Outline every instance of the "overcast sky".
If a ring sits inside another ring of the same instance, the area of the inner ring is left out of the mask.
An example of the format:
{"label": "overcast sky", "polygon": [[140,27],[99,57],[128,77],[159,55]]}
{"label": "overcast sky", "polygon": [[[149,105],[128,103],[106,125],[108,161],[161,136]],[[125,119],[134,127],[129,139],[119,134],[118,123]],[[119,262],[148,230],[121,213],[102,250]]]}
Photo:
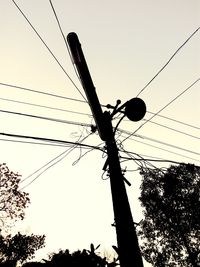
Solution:
{"label": "overcast sky", "polygon": [[[1,0],[0,5],[1,14],[0,19],[1,46],[0,53],[1,63],[0,93],[1,143],[1,162],[5,162],[12,171],[20,173],[25,180],[20,187],[30,193],[31,205],[27,212],[26,219],[20,227],[26,233],[46,234],[46,248],[43,253],[56,251],[60,248],[73,250],[87,248],[91,242],[102,245],[102,250],[108,250],[116,243],[115,230],[111,225],[113,221],[113,214],[109,180],[102,170],[107,155],[94,148],[82,158],[79,157],[89,150],[76,147],[70,152],[72,145],[55,142],[46,142],[23,138],[6,136],[1,134],[21,135],[76,142],[86,138],[83,143],[93,146],[105,147],[103,143],[96,133],[90,135],[90,125],[94,124],[89,107],[83,97],[84,91],[76,74],[50,2],[46,0],[21,0],[15,2],[29,21],[27,21],[12,0]],[[155,113],[161,112],[138,130],[145,121],[133,122],[124,119],[118,127],[128,132],[117,133],[117,140],[121,150],[132,152],[149,159],[162,159],[166,162],[150,162],[155,166],[170,166],[167,160],[190,163],[200,164],[199,137],[200,125],[199,121],[200,109],[199,105],[200,51],[200,30],[200,4],[199,0],[153,1],[145,0],[103,1],[54,0],[52,3],[60,23],[64,36],[73,31],[77,33],[82,46],[101,105],[115,105],[117,98],[124,102],[138,95],[145,101],[147,108],[146,121]],[[122,162],[122,168],[127,169],[126,177],[133,185],[127,189],[135,222],[142,220],[142,213],[138,200],[141,178],[137,171],[140,162],[132,160]],[[136,133],[128,139],[128,133]],[[159,75],[152,79],[165,66]],[[130,157],[130,153],[121,155]]]}

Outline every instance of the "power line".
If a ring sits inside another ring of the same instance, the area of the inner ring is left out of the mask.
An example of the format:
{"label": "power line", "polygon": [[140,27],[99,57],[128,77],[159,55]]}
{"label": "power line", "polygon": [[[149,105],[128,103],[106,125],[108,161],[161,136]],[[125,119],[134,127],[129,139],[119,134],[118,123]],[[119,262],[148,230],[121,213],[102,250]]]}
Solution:
{"label": "power line", "polygon": [[173,54],[160,70],[156,73],[153,77],[139,92],[137,96],[137,97],[150,85],[153,81],[166,67],[176,55],[186,44],[199,30],[200,28],[199,26],[186,40]]}
{"label": "power line", "polygon": [[[197,139],[198,139],[199,141],[200,137],[193,135],[190,134],[186,132],[178,130],[172,127],[166,126],[168,125],[163,125],[163,124],[152,121],[148,121],[148,122],[156,125],[167,129],[173,131],[187,136],[192,138]],[[144,119],[142,120],[146,122],[149,119]],[[178,122],[185,125],[186,124],[179,121],[176,122]],[[167,117],[164,117],[170,120],[174,120]],[[131,121],[127,119],[126,121],[129,122]],[[190,127],[193,127],[191,124]],[[198,127],[193,126],[196,128]],[[154,114],[156,113],[151,113]],[[187,126],[189,126],[188,124]]]}
{"label": "power line", "polygon": [[[182,125],[198,130],[200,130],[200,127],[199,127],[195,125],[190,124],[176,119],[174,119],[170,117],[165,116],[158,114],[157,113],[157,116],[155,112],[148,111],[147,109],[146,113],[148,113],[152,115],[155,115],[158,117],[163,118],[167,120],[169,120],[173,122],[175,122]],[[124,111],[120,110],[120,111],[116,117],[114,117],[115,120],[119,118],[120,120],[121,118],[123,113],[124,116]],[[114,109],[114,107],[110,105],[101,105],[101,106]],[[128,122],[132,122],[128,119],[124,119],[124,121]]]}
{"label": "power line", "polygon": [[66,47],[69,53],[68,47],[65,36],[64,35],[60,22],[54,7],[52,2],[53,1],[49,0],[49,2],[51,6],[53,12],[57,23],[61,34],[65,43]]}
{"label": "power line", "polygon": [[[128,155],[131,159],[135,161],[139,167],[139,168],[143,168],[143,164],[147,165],[145,166],[149,165],[151,167],[156,168],[156,166],[155,166],[151,163],[149,161],[145,161],[143,157],[136,153],[130,153],[127,151],[123,149],[122,148],[122,152]],[[137,161],[138,159],[139,157],[139,161]],[[136,155],[137,157],[137,158],[135,157]]]}
{"label": "power line", "polygon": [[198,153],[194,151],[184,148],[171,144],[161,141],[156,139],[141,135],[136,135],[136,137],[137,137],[148,140],[154,142],[158,143],[162,145],[168,146],[172,148],[173,148],[186,152],[194,154],[199,156],[200,154],[200,153]]}
{"label": "power line", "polygon": [[29,92],[36,93],[49,96],[58,98],[68,100],[79,102],[86,104],[87,102],[84,100],[82,100],[74,98],[67,97],[63,96],[50,93],[45,92],[32,89],[28,88],[27,88],[20,86],[4,83],[1,83],[0,81],[0,85],[8,87],[16,88],[17,89],[24,90]]}
{"label": "power line", "polygon": [[[165,128],[169,130],[174,131],[181,134],[185,135],[189,137],[194,138],[199,140],[200,138],[200,137],[193,135],[187,133],[176,129],[162,124],[156,122],[150,121],[149,122],[151,123],[161,127]],[[146,121],[148,120],[144,119],[142,120]]]}
{"label": "power line", "polygon": [[50,146],[64,147],[68,147],[70,145],[65,144],[67,145],[59,144],[48,143],[36,142],[26,141],[18,140],[14,140],[10,139],[0,138],[0,141],[7,142],[11,142],[12,144],[12,142],[16,143],[29,144],[37,145]]}
{"label": "power line", "polygon": [[175,152],[174,152],[170,150],[165,149],[151,144],[141,141],[131,138],[131,140],[132,140],[138,143],[143,144],[147,146],[155,148],[169,153],[179,156],[192,160],[200,162],[200,161],[194,158],[186,156],[182,154]]}
{"label": "power line", "polygon": [[[1,98],[0,96],[0,100],[5,101],[12,102],[20,104],[28,105],[37,107],[49,109],[54,110],[71,113],[80,115],[84,115],[90,117],[92,117],[92,115],[88,113],[79,112],[71,110],[64,109],[58,108],[42,105],[32,103],[28,102],[21,101],[5,98]],[[183,125],[196,129],[200,130],[200,127],[193,125],[177,120],[164,116],[157,114],[157,116]],[[149,121],[151,123],[156,124],[162,127],[178,132],[194,138],[199,139],[200,139],[199,137],[195,136],[189,134],[175,129],[161,124],[155,122]],[[86,102],[81,100],[72,98],[64,97],[65,99],[75,101],[86,103]],[[148,111],[147,112],[147,113],[155,115],[157,113],[155,113]],[[56,95],[52,95],[56,97],[63,98],[62,96]],[[42,93],[44,92],[32,90],[37,93]],[[30,90],[32,91],[31,89],[25,88],[22,89]],[[48,95],[50,95],[47,93],[43,93]],[[144,120],[146,121],[145,118]],[[9,84],[8,86],[10,86]],[[104,106],[103,104],[102,106]],[[129,121],[128,119],[127,121]]]}
{"label": "power line", "polygon": [[127,140],[130,136],[132,136],[147,123],[150,121],[156,116],[170,105],[175,101],[181,96],[194,86],[196,83],[200,81],[200,78],[199,78],[196,80],[189,86],[174,98],[169,102],[162,108],[151,117],[142,124],[133,132],[122,141],[123,142]]}
{"label": "power line", "polygon": [[51,6],[53,12],[57,23],[61,34],[64,41],[65,45],[67,49],[67,51],[71,60],[73,67],[77,76],[80,81],[81,82],[80,78],[78,74],[74,64],[73,61],[69,48],[67,43],[66,38],[63,32],[60,22],[55,9],[51,0],[49,0],[49,2]]}
{"label": "power line", "polygon": [[[199,130],[200,130],[200,127],[186,123],[179,120],[174,119],[169,117],[158,114],[156,116],[169,120],[189,127]],[[155,115],[156,113],[148,111],[146,112],[153,115]]]}
{"label": "power line", "polygon": [[[200,162],[200,161],[194,158],[190,157],[187,156],[164,148],[150,144],[143,141],[140,141],[136,139],[132,138],[129,138],[132,140],[138,143],[151,147],[167,152],[175,155],[183,157],[189,159],[193,160],[198,161]],[[173,145],[166,143],[164,145],[171,147]],[[155,139],[154,141],[150,140],[151,141],[157,143],[158,143],[160,142]],[[182,150],[182,148],[180,147],[178,148],[177,146],[176,149],[178,149]],[[186,151],[191,153],[194,151]],[[135,137],[139,137],[141,136],[137,136]],[[146,139],[148,139],[147,137]],[[196,152],[195,153],[196,155]]]}
{"label": "power line", "polygon": [[[144,158],[145,157],[149,159],[159,160],[163,160],[169,162],[170,160],[163,158],[155,156],[146,155],[142,154],[139,154],[140,156]],[[129,153],[134,153],[132,152],[131,152]],[[174,161],[172,162],[177,162],[175,161]]]}
{"label": "power line", "polygon": [[56,62],[68,78],[72,84],[73,84],[76,89],[80,94],[87,103],[87,101],[85,97],[82,93],[78,87],[74,82],[67,72],[56,57],[49,47],[43,39],[36,29],[25,14],[19,6],[14,0],[12,0],[12,1],[16,7],[25,19],[32,29],[36,34],[41,41],[52,56]]}
{"label": "power line", "polygon": [[[67,156],[78,146],[82,144],[82,142],[86,140],[92,133],[90,133],[85,137],[80,140],[80,137],[78,140],[74,145],[58,155],[44,165],[22,180],[21,183],[25,181],[31,177],[35,174],[43,169],[45,169],[40,173],[32,180],[26,185],[19,190],[22,190],[29,186],[35,181],[45,172],[56,164],[62,160]],[[55,161],[56,160],[58,161]],[[50,164],[52,165],[49,165]]]}
{"label": "power line", "polygon": [[[141,161],[160,162],[165,163],[180,164],[182,163],[180,162],[175,161],[171,160],[163,159],[158,159],[144,158],[134,158],[134,160]],[[124,157],[122,155],[121,159],[129,160],[133,160],[132,158]],[[128,153],[130,153],[129,151]]]}
{"label": "power line", "polygon": [[60,161],[61,159],[58,161],[54,163],[51,164],[53,165],[48,166],[48,164],[49,164],[53,161],[57,159],[57,158],[62,156],[64,153],[66,157],[72,150],[71,151],[71,147],[67,150],[66,150],[60,154],[55,158],[47,163],[43,166],[38,169],[31,174],[29,175],[20,182],[21,183],[22,183],[29,178],[39,171],[46,167],[47,165],[48,167],[45,169],[40,173],[33,179],[27,184],[21,188],[19,190],[21,191],[25,189],[25,188],[29,186],[34,182],[45,172],[51,167]]}
{"label": "power line", "polygon": [[5,113],[16,115],[29,117],[32,118],[45,120],[61,123],[69,124],[74,125],[87,127],[91,127],[91,124],[84,123],[80,122],[71,121],[67,120],[56,119],[47,117],[39,116],[23,113],[11,111],[5,110],[0,110],[0,112]]}
{"label": "power line", "polygon": [[[139,138],[148,140],[154,142],[167,146],[177,149],[182,150],[182,151],[191,153],[196,155],[200,155],[200,153],[194,152],[196,151],[189,150],[185,148],[181,148],[181,147],[170,144],[166,142],[161,141],[154,138],[149,137],[141,135],[134,135],[134,137],[138,137]],[[130,135],[130,132],[129,132],[125,130],[120,129],[119,131],[121,131],[123,133]]]}
{"label": "power line", "polygon": [[64,109],[58,108],[42,105],[32,103],[21,101],[5,98],[1,98],[0,96],[0,100],[5,101],[21,104],[37,107],[49,109],[54,110],[65,112],[81,115],[89,116],[92,117],[92,115],[87,113],[80,112]]}
{"label": "power line", "polygon": [[37,141],[41,141],[49,143],[55,143],[65,145],[76,145],[80,146],[84,148],[88,148],[100,150],[100,151],[104,152],[104,149],[99,147],[100,146],[94,146],[87,144],[83,144],[83,143],[67,141],[58,139],[54,139],[41,137],[25,135],[21,135],[17,134],[6,133],[0,132],[0,135],[9,137],[21,139],[25,139]]}
{"label": "power line", "polygon": [[[68,97],[55,94],[49,93],[42,91],[40,91],[32,89],[25,87],[14,85],[6,83],[4,83],[0,82],[0,85],[13,88],[26,91],[33,93],[35,93],[45,95],[52,97],[63,99],[71,101],[79,102],[85,104],[89,104],[84,100],[83,100],[75,98]],[[108,106],[106,105],[101,104],[101,108],[102,107],[106,108]]]}
{"label": "power line", "polygon": [[[148,113],[152,115],[155,115],[158,117],[163,118],[170,121],[175,122],[182,125],[198,130],[200,130],[200,127],[194,125],[178,120],[174,119],[170,117],[165,116],[158,114],[157,113],[157,116],[155,112],[147,111],[145,112]],[[118,115],[115,117],[114,118],[115,120],[119,118],[120,120],[122,117],[122,116],[119,112]],[[128,122],[132,122],[128,119],[124,119],[124,121]],[[124,111],[120,111],[123,115],[124,117]],[[106,107],[105,104],[104,107]],[[112,108],[114,108],[113,106]]]}
{"label": "power line", "polygon": [[[5,110],[0,110],[0,112],[8,113],[10,114],[26,116],[34,118],[48,120],[58,122],[70,124],[82,126],[87,127],[91,127],[91,124],[88,124],[79,122],[63,120],[50,118],[39,116],[37,116],[29,114],[22,113],[9,111]],[[195,137],[195,138],[199,139],[198,137],[189,135],[189,134],[182,132],[176,130],[160,124],[157,125],[164,127],[165,127],[183,134],[185,134],[191,137]],[[131,135],[132,133],[129,132],[121,129],[118,129],[118,131]],[[142,136],[136,135],[139,137],[149,139],[149,138]],[[166,144],[164,145],[170,145],[168,144],[164,143]]]}

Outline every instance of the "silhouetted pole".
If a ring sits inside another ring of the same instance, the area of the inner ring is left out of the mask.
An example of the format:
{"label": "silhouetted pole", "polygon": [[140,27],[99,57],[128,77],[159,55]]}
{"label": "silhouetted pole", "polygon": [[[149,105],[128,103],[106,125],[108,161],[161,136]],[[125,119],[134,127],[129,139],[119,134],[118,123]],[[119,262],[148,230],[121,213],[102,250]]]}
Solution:
{"label": "silhouetted pole", "polygon": [[76,66],[92,112],[94,117],[99,134],[102,140],[105,141],[108,157],[108,164],[109,168],[111,189],[114,213],[116,229],[118,247],[120,263],[121,267],[143,267],[142,259],[139,247],[135,228],[127,195],[120,164],[118,155],[118,151],[115,140],[114,135],[110,113],[106,111],[103,113],[87,66],[82,50],[81,45],[76,34],[74,33],[68,33],[67,39],[71,52],[72,57]]}

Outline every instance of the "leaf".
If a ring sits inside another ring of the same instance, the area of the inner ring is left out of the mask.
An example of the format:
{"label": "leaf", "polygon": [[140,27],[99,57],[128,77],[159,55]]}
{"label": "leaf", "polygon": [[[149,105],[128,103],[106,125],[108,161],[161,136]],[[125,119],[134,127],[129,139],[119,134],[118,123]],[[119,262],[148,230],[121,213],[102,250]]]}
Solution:
{"label": "leaf", "polygon": [[140,201],[144,209],[143,212],[145,219],[141,222],[138,234],[143,243],[141,247],[144,258],[154,266],[192,266],[196,267],[200,265],[199,251],[200,249],[200,192],[200,167],[190,164],[178,164],[180,165],[171,166],[167,169],[165,171],[157,169],[152,170],[143,168],[140,172],[142,176],[141,192]]}

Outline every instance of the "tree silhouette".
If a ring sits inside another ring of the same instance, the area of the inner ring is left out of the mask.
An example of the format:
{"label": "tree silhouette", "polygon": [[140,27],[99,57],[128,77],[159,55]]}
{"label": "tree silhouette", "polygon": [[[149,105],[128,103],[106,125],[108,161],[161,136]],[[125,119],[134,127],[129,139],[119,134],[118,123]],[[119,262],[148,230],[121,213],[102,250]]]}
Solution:
{"label": "tree silhouette", "polygon": [[36,251],[41,248],[44,247],[45,240],[45,236],[35,235],[31,234],[30,236],[24,235],[20,233],[17,233],[17,234],[13,236],[9,235],[5,237],[1,236],[0,237],[0,247],[1,261],[6,262],[15,262],[15,264],[18,260],[19,262],[23,262],[26,260],[32,259]]}
{"label": "tree silhouette", "polygon": [[[52,253],[54,254],[50,255],[50,259],[46,262],[47,267],[81,267],[85,266],[90,267],[114,267],[118,265],[117,261],[118,260],[114,258],[112,262],[109,263],[105,257],[103,258],[99,256],[96,252],[96,249],[100,247],[98,245],[95,249],[93,244],[91,244],[90,249],[90,250],[83,249],[82,251],[78,250],[72,253],[70,253],[68,249],[66,250],[61,250],[57,253]],[[30,262],[29,264],[25,264],[25,266],[24,267],[34,267],[34,265],[30,266]]]}
{"label": "tree silhouette", "polygon": [[143,242],[141,247],[144,258],[154,266],[159,267],[175,266],[194,267],[200,266],[200,168],[194,165],[188,164],[181,164],[177,166],[170,166],[167,170],[157,169],[142,169],[141,174],[143,178],[141,186],[141,195],[140,199],[141,203],[144,208],[144,214],[145,218],[141,223],[138,233]]}
{"label": "tree silhouette", "polygon": [[24,211],[30,202],[30,200],[27,193],[23,192],[22,193],[19,189],[20,175],[9,170],[9,169],[4,162],[3,164],[0,164],[0,220],[2,225],[1,225],[4,229],[9,226],[9,222],[13,222],[17,219],[23,219],[25,215]]}
{"label": "tree silhouette", "polygon": [[44,246],[45,236],[33,235],[28,236],[18,233],[13,236],[8,233],[16,220],[19,219],[23,220],[25,215],[25,209],[30,202],[30,200],[27,193],[19,190],[19,185],[21,177],[20,175],[9,170],[5,163],[0,164],[0,223],[1,221],[0,230],[0,261],[1,265],[8,266],[14,266],[18,260],[22,262],[33,257],[36,250]]}

